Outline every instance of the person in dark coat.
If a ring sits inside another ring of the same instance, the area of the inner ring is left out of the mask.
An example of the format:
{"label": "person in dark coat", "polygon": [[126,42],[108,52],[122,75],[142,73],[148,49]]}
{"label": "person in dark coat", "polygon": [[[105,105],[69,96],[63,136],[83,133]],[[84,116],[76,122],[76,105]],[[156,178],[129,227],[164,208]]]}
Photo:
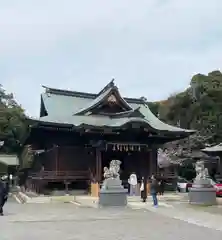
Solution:
{"label": "person in dark coat", "polygon": [[143,202],[146,202],[147,198],[147,186],[146,188],[147,184],[146,179],[143,177],[141,181],[140,191],[141,193],[141,198]]}
{"label": "person in dark coat", "polygon": [[3,176],[0,181],[0,216],[3,216],[3,208],[6,202],[7,202],[9,190],[9,184],[7,180],[8,179],[7,176]]}
{"label": "person in dark coat", "polygon": [[153,206],[157,207],[158,205],[157,192],[158,194],[158,183],[156,179],[155,175],[152,175],[151,180],[150,189],[150,193],[153,199]]}
{"label": "person in dark coat", "polygon": [[159,183],[159,194],[162,195],[164,194],[165,186],[165,180],[163,175],[161,175]]}

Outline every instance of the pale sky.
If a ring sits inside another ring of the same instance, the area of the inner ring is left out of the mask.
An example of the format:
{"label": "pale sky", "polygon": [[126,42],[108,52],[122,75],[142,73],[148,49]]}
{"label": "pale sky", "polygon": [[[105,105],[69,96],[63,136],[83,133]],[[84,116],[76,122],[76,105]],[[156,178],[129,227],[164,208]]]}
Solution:
{"label": "pale sky", "polygon": [[220,69],[222,64],[222,0],[216,0],[37,0],[0,0],[0,82],[8,92],[13,92],[17,100],[26,110],[29,115],[38,116],[40,103],[40,95],[43,90],[41,85],[45,85],[50,87],[90,92],[97,92],[113,78],[124,96],[133,97],[145,96],[149,101],[164,99],[171,94],[185,89],[189,84],[191,77],[196,73],[206,73],[210,71]]}

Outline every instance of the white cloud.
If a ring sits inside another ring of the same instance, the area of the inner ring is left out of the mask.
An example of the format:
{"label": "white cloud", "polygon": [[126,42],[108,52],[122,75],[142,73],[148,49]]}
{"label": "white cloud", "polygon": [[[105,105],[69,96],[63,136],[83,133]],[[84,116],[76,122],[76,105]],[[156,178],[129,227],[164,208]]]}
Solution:
{"label": "white cloud", "polygon": [[133,96],[145,96],[151,100],[163,98],[171,93],[186,88],[193,73],[206,72],[220,68],[222,44],[222,30],[220,26],[222,4],[220,0],[205,1],[201,0],[192,1],[168,0],[141,0],[137,1],[131,0],[84,0],[80,1],[74,0],[41,0],[37,1],[23,0],[6,1],[0,0],[0,80],[7,89],[14,92],[17,99],[27,109],[30,114],[37,115],[39,111],[39,96],[41,89],[41,84],[57,87],[89,91],[97,91],[114,76],[124,95]]}

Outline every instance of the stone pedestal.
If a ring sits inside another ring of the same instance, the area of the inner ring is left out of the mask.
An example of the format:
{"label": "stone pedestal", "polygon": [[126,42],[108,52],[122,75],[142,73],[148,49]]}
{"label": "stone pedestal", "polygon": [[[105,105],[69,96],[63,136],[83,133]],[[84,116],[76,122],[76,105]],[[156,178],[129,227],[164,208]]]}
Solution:
{"label": "stone pedestal", "polygon": [[127,205],[127,193],[128,193],[127,189],[125,189],[123,188],[121,180],[117,179],[112,179],[112,178],[110,179],[106,179],[104,182],[99,194],[99,205],[102,206],[106,207],[111,206],[122,206],[122,207]]}
{"label": "stone pedestal", "polygon": [[199,205],[205,205],[209,206],[212,205],[216,205],[216,191],[211,185],[209,179],[199,179],[201,180],[196,180],[193,185],[189,192],[189,200],[190,204]]}

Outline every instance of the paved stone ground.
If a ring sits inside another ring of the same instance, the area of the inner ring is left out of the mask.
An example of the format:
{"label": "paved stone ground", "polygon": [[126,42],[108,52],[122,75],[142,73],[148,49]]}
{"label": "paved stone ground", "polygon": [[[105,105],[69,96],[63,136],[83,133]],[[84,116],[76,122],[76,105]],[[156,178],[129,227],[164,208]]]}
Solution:
{"label": "paved stone ground", "polygon": [[44,239],[51,239],[55,240],[59,239],[68,240],[72,239],[79,240],[87,239],[96,240],[102,239],[111,240],[115,239],[118,240],[135,240],[150,239],[156,240],[160,239],[169,240],[175,239],[186,240],[196,238],[203,240],[207,239],[217,240],[221,239],[221,232],[212,229],[201,227],[178,220],[172,219],[154,212],[144,210],[133,210],[128,208],[122,209],[115,208],[111,209],[99,209],[83,207],[73,204],[56,203],[54,204],[18,204],[10,200],[5,207],[5,216],[0,218],[0,240],[6,240],[13,239],[20,240],[33,239],[31,240]]}

